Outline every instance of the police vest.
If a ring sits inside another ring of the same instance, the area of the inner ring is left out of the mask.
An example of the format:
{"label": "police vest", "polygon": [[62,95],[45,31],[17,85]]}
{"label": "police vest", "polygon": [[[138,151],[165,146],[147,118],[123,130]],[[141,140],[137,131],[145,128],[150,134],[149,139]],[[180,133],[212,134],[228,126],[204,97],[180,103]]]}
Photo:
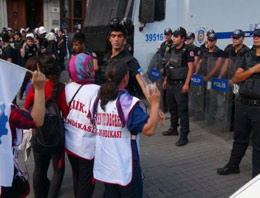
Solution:
{"label": "police vest", "polygon": [[174,48],[171,50],[171,54],[169,59],[169,63],[167,67],[166,68],[166,74],[168,79],[171,80],[182,80],[186,79],[188,71],[188,67],[187,65],[183,65],[183,56],[186,51],[186,49],[185,47],[180,50],[181,51],[176,51],[176,48]]}
{"label": "police vest", "polygon": [[[255,73],[257,74],[254,74],[250,77],[244,81],[240,84],[239,94],[243,95],[250,98],[255,98],[260,99],[260,73]],[[249,69],[260,63],[260,61],[259,57],[256,57],[255,52],[256,51],[251,51],[245,55],[245,57],[246,69]]]}
{"label": "police vest", "polygon": [[[132,181],[133,171],[133,157],[131,143],[132,136],[130,132],[127,128],[127,124],[123,127],[122,127],[116,105],[116,100],[109,102],[106,106],[106,112],[100,106],[100,100],[97,108],[96,131],[96,148],[95,152],[94,173],[94,178],[99,181],[112,184],[116,184],[124,186],[128,185]],[[140,100],[134,96],[130,108],[129,108],[125,117],[129,118],[128,117],[131,111],[134,107]],[[137,140],[138,152],[139,150],[139,135],[137,135]]]}
{"label": "police vest", "polygon": [[[70,111],[65,121],[64,128],[65,126],[65,148],[71,153],[82,158],[90,160],[94,158],[95,141],[95,137],[93,125],[90,120],[90,113],[91,107],[93,100],[97,95],[100,86],[93,84],[87,84],[82,87],[73,100],[70,107]],[[68,104],[74,95],[76,91],[81,85],[73,82],[65,86],[66,100]]]}
{"label": "police vest", "polygon": [[161,45],[160,49],[161,53],[160,53],[162,57],[162,63],[164,66],[169,59],[170,55],[170,51],[172,43],[173,42],[171,42],[167,44],[165,43],[167,42],[163,42]]}

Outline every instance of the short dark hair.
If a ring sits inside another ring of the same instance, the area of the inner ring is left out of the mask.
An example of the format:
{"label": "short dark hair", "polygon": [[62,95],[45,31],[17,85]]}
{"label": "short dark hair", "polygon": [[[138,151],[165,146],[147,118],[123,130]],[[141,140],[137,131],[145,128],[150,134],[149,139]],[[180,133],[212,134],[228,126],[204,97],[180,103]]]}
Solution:
{"label": "short dark hair", "polygon": [[10,37],[9,36],[7,31],[3,31],[2,34],[2,38],[3,42],[9,42]]}
{"label": "short dark hair", "polygon": [[76,33],[75,33],[72,39],[72,44],[74,42],[78,42],[82,44],[85,44],[85,40],[86,40],[85,36],[86,35],[80,32]]}

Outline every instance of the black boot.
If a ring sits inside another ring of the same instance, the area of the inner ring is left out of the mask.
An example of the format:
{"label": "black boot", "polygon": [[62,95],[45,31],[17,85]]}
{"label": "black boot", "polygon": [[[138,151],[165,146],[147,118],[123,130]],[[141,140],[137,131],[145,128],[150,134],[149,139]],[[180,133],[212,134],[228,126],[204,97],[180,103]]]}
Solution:
{"label": "black boot", "polygon": [[218,168],[217,170],[217,174],[222,175],[237,174],[241,171],[240,170],[239,167],[233,167],[226,165],[226,166],[222,168]]}
{"label": "black boot", "polygon": [[188,143],[188,139],[187,136],[181,136],[177,142],[176,141],[176,146],[183,146],[187,144]]}
{"label": "black boot", "polygon": [[179,132],[178,134],[177,128],[175,131],[171,126],[167,131],[162,132],[162,135],[167,136],[178,136]]}

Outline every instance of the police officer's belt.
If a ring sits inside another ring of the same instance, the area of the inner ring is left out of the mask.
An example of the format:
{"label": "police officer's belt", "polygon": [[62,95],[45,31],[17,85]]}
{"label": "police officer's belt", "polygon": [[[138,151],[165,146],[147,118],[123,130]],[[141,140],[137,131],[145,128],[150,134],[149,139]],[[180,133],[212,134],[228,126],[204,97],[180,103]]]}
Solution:
{"label": "police officer's belt", "polygon": [[168,79],[167,82],[168,84],[173,85],[183,84],[185,81],[186,80],[174,80]]}
{"label": "police officer's belt", "polygon": [[245,96],[240,95],[237,99],[237,103],[238,102],[245,105],[252,106],[260,106],[260,99],[252,99]]}

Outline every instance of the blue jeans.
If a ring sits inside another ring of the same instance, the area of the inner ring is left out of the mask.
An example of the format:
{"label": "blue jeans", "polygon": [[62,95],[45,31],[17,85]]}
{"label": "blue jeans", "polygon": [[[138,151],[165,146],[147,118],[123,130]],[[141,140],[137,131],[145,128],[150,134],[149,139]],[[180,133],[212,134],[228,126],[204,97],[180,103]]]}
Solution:
{"label": "blue jeans", "polygon": [[133,177],[131,183],[126,186],[122,186],[114,184],[105,184],[105,187],[104,198],[142,198],[143,196],[143,184],[141,170],[140,166],[139,161],[134,161],[133,164]]}

